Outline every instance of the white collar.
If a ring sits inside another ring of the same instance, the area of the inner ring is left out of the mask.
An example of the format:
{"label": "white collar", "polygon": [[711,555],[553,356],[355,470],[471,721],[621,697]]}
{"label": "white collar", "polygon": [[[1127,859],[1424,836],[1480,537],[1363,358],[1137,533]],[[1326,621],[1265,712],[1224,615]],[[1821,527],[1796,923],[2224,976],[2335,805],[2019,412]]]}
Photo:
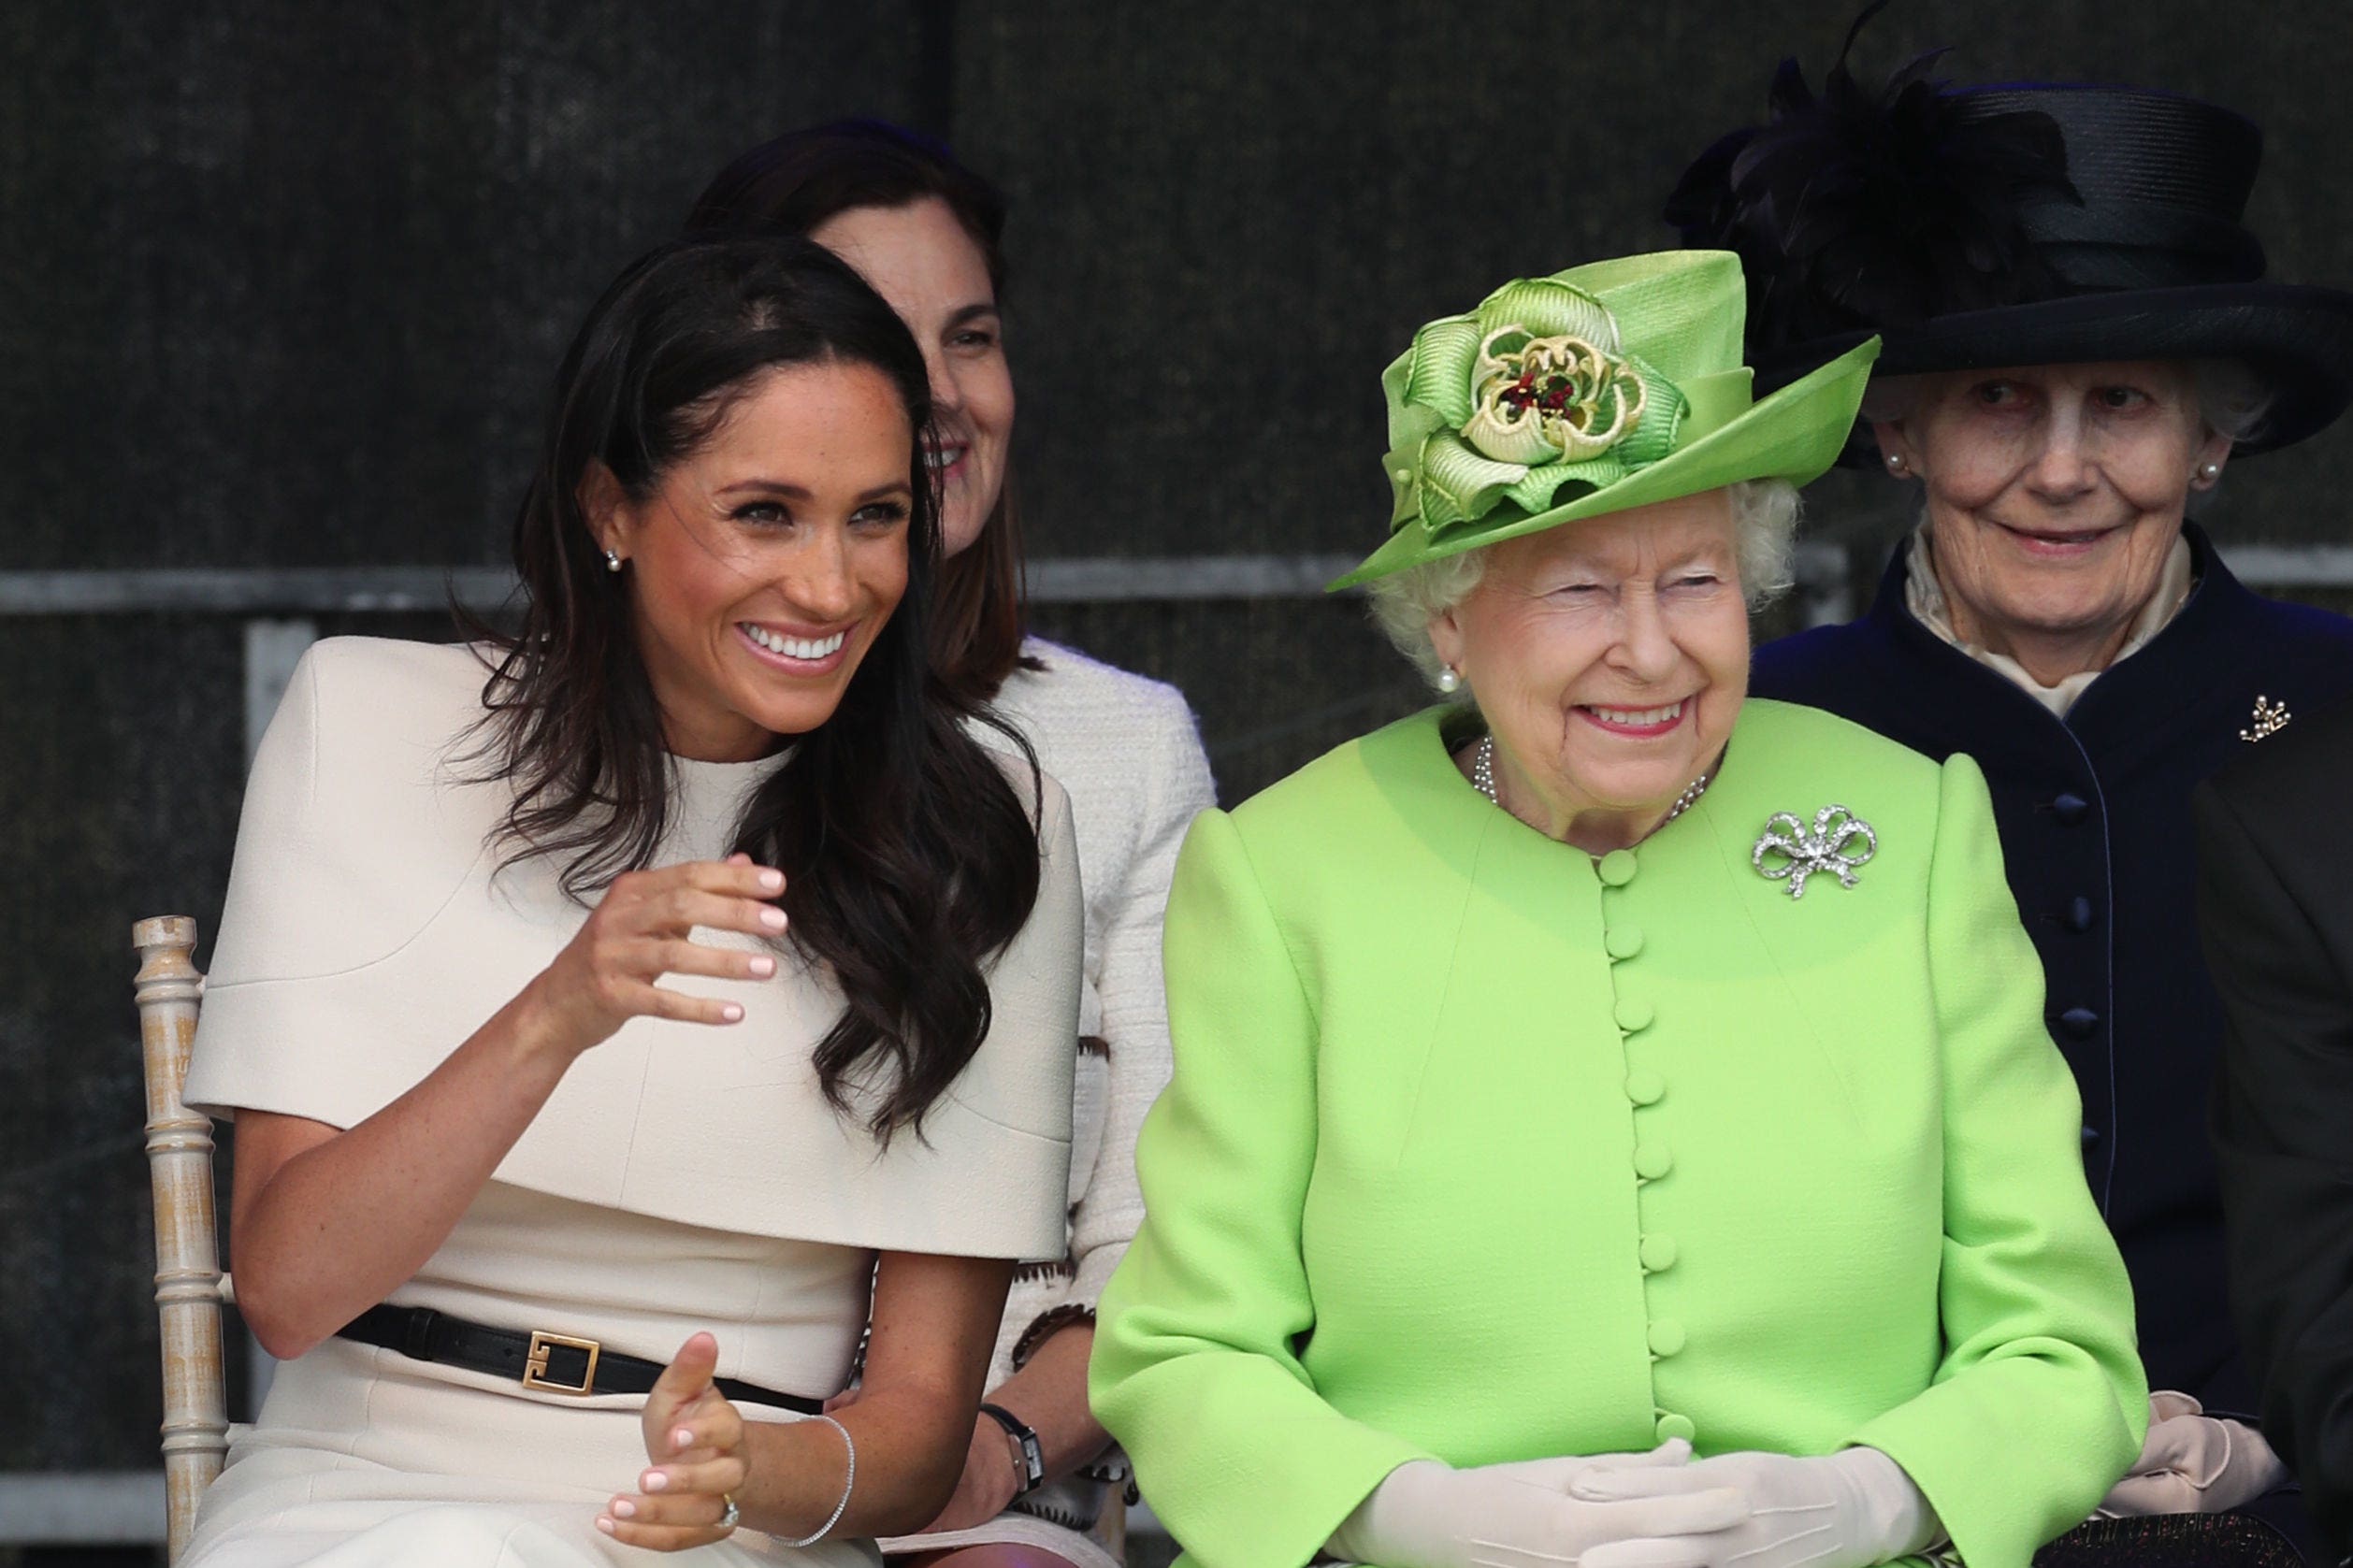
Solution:
{"label": "white collar", "polygon": [[[2009,680],[2061,718],[2105,669],[2079,670],[2048,686],[2039,682],[2015,660],[1963,640],[1953,628],[1946,599],[1934,568],[1929,524],[1924,519],[1913,534],[1905,586],[1906,607],[1916,620],[1947,643]],[[2154,593],[2135,619],[2127,641],[2105,669],[2112,669],[2144,646],[2180,611],[2195,583],[2191,552],[2186,537],[2177,537],[2162,569]]]}

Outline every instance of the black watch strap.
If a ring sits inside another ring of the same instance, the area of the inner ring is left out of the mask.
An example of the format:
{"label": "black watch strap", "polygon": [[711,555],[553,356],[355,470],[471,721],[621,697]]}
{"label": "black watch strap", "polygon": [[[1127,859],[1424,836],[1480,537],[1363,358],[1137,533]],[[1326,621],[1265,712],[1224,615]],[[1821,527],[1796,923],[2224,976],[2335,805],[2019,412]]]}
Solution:
{"label": "black watch strap", "polygon": [[1018,1497],[1033,1491],[1043,1483],[1045,1473],[1042,1446],[1034,1431],[1005,1408],[984,1402],[978,1407],[980,1412],[993,1420],[1004,1430],[1013,1446],[1019,1480]]}

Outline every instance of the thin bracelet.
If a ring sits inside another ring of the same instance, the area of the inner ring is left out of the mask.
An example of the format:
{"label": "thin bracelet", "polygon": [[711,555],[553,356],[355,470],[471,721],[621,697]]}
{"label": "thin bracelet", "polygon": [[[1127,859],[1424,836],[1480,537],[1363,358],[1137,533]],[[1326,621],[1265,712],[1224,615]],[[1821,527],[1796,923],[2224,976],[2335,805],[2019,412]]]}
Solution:
{"label": "thin bracelet", "polygon": [[799,1539],[779,1542],[788,1547],[801,1547],[815,1544],[827,1534],[841,1519],[849,1502],[855,1479],[856,1464],[855,1444],[846,1429],[830,1416],[821,1414],[808,1418],[827,1423],[842,1435],[847,1453],[847,1466],[844,1484],[841,1496],[830,1515],[816,1531]]}

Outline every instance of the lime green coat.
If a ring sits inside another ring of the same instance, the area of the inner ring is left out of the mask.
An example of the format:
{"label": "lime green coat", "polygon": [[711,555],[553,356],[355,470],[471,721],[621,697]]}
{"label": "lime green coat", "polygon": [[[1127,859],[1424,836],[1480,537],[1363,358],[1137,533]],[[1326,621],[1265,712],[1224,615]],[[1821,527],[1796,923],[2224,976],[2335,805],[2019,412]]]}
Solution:
{"label": "lime green coat", "polygon": [[[2138,1450],[2146,1408],[2126,1275],[2081,1174],[2077,1090],[2042,1024],[2042,973],[2008,892],[1985,785],[1966,756],[1940,765],[1821,712],[1751,700],[1711,789],[1638,849],[1595,861],[1495,810],[1451,766],[1432,712],[1342,747],[1233,812],[1198,817],[1181,854],[1164,936],[1176,1070],[1138,1143],[1148,1220],[1103,1297],[1090,1392],[1158,1514],[1202,1568],[1298,1568],[1392,1467],[1422,1456],[1461,1464],[1643,1448],[1680,1432],[1702,1452],[1881,1447],[1919,1484],[1970,1568],[2025,1568],[2035,1546],[2085,1517]],[[1848,805],[1879,837],[1853,888],[1817,873],[1798,899],[1751,864],[1768,816]]]}

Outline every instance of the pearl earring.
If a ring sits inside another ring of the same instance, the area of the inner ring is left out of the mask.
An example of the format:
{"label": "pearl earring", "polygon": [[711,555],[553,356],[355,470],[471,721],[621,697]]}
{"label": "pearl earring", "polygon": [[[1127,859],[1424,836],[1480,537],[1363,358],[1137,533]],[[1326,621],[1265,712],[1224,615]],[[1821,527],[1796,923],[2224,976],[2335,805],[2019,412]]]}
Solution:
{"label": "pearl earring", "polygon": [[1436,685],[1441,693],[1451,695],[1456,692],[1461,684],[1461,679],[1457,671],[1451,667],[1445,667],[1437,677]]}
{"label": "pearl earring", "polygon": [[1884,455],[1885,466],[1890,474],[1898,477],[1904,476],[1908,470],[1907,459],[1899,453],[1890,453]]}
{"label": "pearl earring", "polygon": [[2208,460],[2201,464],[2199,471],[2201,478],[2210,482],[2217,480],[2222,470],[2222,466],[2218,461]]}
{"label": "pearl earring", "polygon": [[614,550],[607,549],[602,553],[608,571],[612,573],[619,573],[623,568],[624,560]]}

